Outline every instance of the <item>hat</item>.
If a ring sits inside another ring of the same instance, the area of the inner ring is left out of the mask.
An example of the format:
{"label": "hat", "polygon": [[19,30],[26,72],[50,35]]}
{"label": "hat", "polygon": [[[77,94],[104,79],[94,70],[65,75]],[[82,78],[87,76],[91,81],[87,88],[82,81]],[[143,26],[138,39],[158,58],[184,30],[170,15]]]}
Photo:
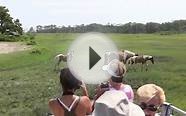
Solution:
{"label": "hat", "polygon": [[98,98],[95,103],[95,110],[93,112],[93,116],[137,116],[135,115],[141,116],[145,116],[143,110],[138,106],[131,102],[129,102],[127,96],[121,91],[113,90],[109,90],[111,91],[107,91]]}
{"label": "hat", "polygon": [[144,85],[139,88],[138,87],[137,94],[139,98],[140,102],[144,102],[146,103],[153,98],[155,98],[159,100],[159,101],[161,105],[164,101],[165,103],[165,96],[164,92],[162,88],[154,84],[146,84]]}
{"label": "hat", "polygon": [[108,65],[104,65],[102,68],[103,70],[107,72],[107,73],[113,77],[115,77],[115,79],[119,78],[123,78],[123,76],[126,72],[126,68],[124,64],[118,60],[116,59],[112,60]]}

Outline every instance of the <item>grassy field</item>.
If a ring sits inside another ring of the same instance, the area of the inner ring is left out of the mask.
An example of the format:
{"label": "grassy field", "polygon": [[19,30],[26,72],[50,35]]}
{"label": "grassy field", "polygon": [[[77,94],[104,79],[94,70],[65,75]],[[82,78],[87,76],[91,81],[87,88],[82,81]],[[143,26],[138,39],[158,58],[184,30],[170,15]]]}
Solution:
{"label": "grassy field", "polygon": [[[58,81],[58,74],[53,71],[54,67],[53,57],[59,53],[66,53],[68,48],[70,44],[79,34],[72,34],[37,34],[36,39],[37,45],[34,45],[32,50],[25,51],[8,54],[0,54],[0,115],[6,116],[42,116],[49,112],[48,105],[48,99],[59,96],[61,94],[61,90],[60,85]],[[128,84],[131,84],[134,89],[146,83],[154,83],[161,86],[165,90],[166,96],[167,101],[180,108],[186,110],[186,83],[186,59],[186,34],[165,35],[153,34],[106,34],[115,42],[119,49],[128,49],[132,51],[138,52],[140,54],[147,54],[155,56],[155,65],[149,65],[149,71],[145,72],[146,71],[141,72],[140,69],[136,71],[129,71],[125,79]],[[94,93],[94,89],[92,85],[88,87],[91,97],[92,97]],[[41,54],[31,53],[33,51],[37,51],[41,51]]]}

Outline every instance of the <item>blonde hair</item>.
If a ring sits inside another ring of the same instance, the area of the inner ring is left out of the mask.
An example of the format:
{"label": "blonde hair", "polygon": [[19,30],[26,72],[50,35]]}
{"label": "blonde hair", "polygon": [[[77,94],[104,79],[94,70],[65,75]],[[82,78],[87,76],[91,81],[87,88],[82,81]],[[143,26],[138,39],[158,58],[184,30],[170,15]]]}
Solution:
{"label": "blonde hair", "polygon": [[144,85],[139,88],[138,87],[137,94],[139,98],[140,102],[144,102],[146,103],[150,100],[155,97],[157,99],[158,99],[160,104],[164,104],[162,103],[165,102],[165,96],[164,92],[162,88],[154,84],[146,84]]}

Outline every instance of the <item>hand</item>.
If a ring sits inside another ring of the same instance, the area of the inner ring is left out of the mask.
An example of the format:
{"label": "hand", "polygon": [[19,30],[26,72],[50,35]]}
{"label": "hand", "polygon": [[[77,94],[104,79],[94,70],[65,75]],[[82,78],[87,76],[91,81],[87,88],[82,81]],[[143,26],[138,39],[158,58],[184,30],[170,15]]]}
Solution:
{"label": "hand", "polygon": [[109,90],[109,88],[101,88],[100,84],[95,90],[96,91],[96,95],[94,97],[95,100],[99,98],[104,92]]}
{"label": "hand", "polygon": [[82,81],[80,82],[83,83],[79,86],[82,88],[83,94],[83,95],[88,97],[89,96],[88,93],[86,86],[86,84]]}
{"label": "hand", "polygon": [[86,88],[86,85],[82,80],[81,83],[80,87],[84,89]]}

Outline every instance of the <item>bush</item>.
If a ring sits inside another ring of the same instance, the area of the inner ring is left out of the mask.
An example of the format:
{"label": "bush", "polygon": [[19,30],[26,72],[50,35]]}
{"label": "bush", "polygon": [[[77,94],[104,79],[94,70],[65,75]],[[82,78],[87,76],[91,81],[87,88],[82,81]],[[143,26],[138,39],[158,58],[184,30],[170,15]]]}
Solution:
{"label": "bush", "polygon": [[29,53],[34,54],[41,54],[41,52],[42,54],[41,49],[37,48],[33,48],[35,49],[31,49],[33,50]]}
{"label": "bush", "polygon": [[46,48],[33,48],[30,53],[33,54],[39,54],[39,55],[43,53],[48,53],[49,50]]}
{"label": "bush", "polygon": [[31,43],[28,45],[34,45],[37,43],[33,41],[35,39],[35,35],[31,34],[26,34],[18,36],[10,35],[0,34],[0,41],[8,41],[12,42],[17,41],[30,41],[27,43]]}
{"label": "bush", "polygon": [[26,44],[29,45],[36,45],[37,43],[35,41],[31,40],[29,42],[28,40]]}
{"label": "bush", "polygon": [[27,33],[26,35],[28,36],[29,40],[34,40],[35,38],[35,34],[31,33]]}
{"label": "bush", "polygon": [[35,35],[30,35],[29,38],[30,36],[30,40],[34,40],[35,39]]}
{"label": "bush", "polygon": [[18,41],[18,37],[12,35],[8,35],[0,34],[0,41],[8,41],[13,42],[14,41]]}
{"label": "bush", "polygon": [[29,41],[32,42],[30,40],[34,41],[33,40],[35,39],[35,35],[31,34],[25,34],[23,35],[22,35],[18,37],[17,37],[19,41]]}
{"label": "bush", "polygon": [[20,38],[21,41],[29,40],[29,37],[26,35],[22,35]]}
{"label": "bush", "polygon": [[0,41],[5,41],[5,37],[6,39],[5,35],[0,34]]}

